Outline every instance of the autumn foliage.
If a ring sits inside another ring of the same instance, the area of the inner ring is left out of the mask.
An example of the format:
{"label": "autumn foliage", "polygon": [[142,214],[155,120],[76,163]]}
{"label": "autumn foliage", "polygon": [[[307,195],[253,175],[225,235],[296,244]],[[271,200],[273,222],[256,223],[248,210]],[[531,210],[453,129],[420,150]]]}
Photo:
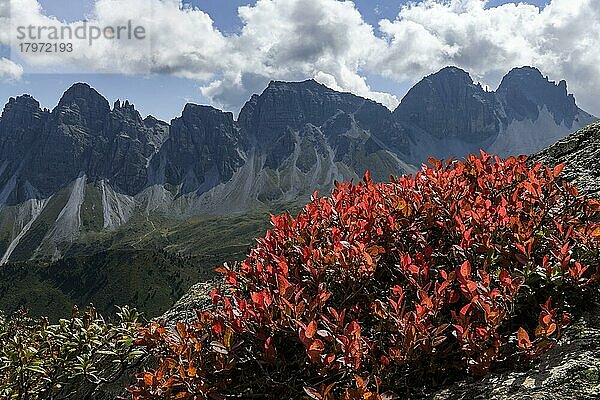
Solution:
{"label": "autumn foliage", "polygon": [[178,324],[173,330],[155,323],[141,330],[137,343],[153,354],[157,366],[138,376],[138,383],[130,389],[134,399],[172,398],[191,399],[220,399],[232,394],[246,398],[381,399],[420,395],[428,389],[467,373],[480,377],[493,368],[530,360],[552,347],[571,318],[570,309],[599,279],[600,202],[579,196],[577,189],[560,179],[561,169],[528,164],[525,158],[503,160],[483,154],[460,161],[443,162],[434,160],[418,174],[382,183],[372,183],[368,173],[362,182],[337,184],[331,197],[315,197],[296,218],[286,214],[272,218],[273,227],[241,264],[220,269],[226,280],[226,289],[213,292],[214,313],[199,313],[199,321],[191,325]]}

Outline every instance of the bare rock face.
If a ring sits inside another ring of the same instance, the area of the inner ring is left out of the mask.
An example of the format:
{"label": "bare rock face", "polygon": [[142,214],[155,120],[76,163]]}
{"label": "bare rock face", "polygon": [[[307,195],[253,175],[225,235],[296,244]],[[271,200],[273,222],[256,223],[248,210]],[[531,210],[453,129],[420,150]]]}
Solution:
{"label": "bare rock face", "polygon": [[349,93],[340,93],[312,80],[301,82],[271,82],[261,95],[252,97],[242,110],[239,117],[239,123],[258,153],[265,156],[265,167],[275,171],[281,171],[294,167],[307,175],[316,165],[321,166],[321,174],[338,179],[361,177],[368,168],[376,175],[387,179],[390,175],[413,171],[404,161],[403,152],[407,151],[408,139],[400,127],[394,120],[390,111],[382,105]]}
{"label": "bare rock face", "polygon": [[319,126],[338,112],[354,112],[364,103],[369,101],[348,93],[340,93],[330,89],[313,80],[309,80],[304,82],[292,83],[272,81],[261,95],[254,98],[243,108],[240,114],[240,120],[244,129],[248,132],[260,143],[267,143],[275,139],[288,129],[297,130],[308,124]]}
{"label": "bare rock face", "polygon": [[191,287],[188,291],[179,301],[157,320],[164,321],[169,325],[174,325],[178,322],[192,322],[197,320],[197,311],[201,312],[211,310],[213,306],[211,298],[211,292],[215,289],[221,288],[225,283],[221,280],[214,279],[210,281],[198,283]]}
{"label": "bare rock face", "polygon": [[533,156],[533,160],[538,161],[549,166],[554,166],[565,162],[565,167],[563,171],[563,176],[568,180],[574,184],[581,190],[596,197],[600,195],[600,122],[596,122],[576,132],[539,153]]}
{"label": "bare rock face", "polygon": [[27,171],[30,160],[30,151],[43,137],[46,124],[49,117],[49,111],[41,109],[39,103],[27,94],[16,98],[11,98],[3,110],[0,125],[0,152],[2,156],[0,160],[0,204],[9,203],[17,203],[29,197],[38,195],[37,190],[22,177],[23,171]]}
{"label": "bare rock face", "polygon": [[498,96],[506,111],[507,123],[517,120],[529,119],[534,121],[539,117],[540,105],[545,106],[552,115],[557,126],[563,124],[571,129],[576,122],[581,111],[577,106],[573,95],[567,93],[567,83],[563,80],[556,84],[543,77],[539,69],[528,67],[512,69],[503,79],[497,91]]}
{"label": "bare rock face", "polygon": [[457,138],[474,143],[478,143],[497,134],[499,130],[502,111],[496,97],[493,92],[486,92],[480,84],[475,84],[470,76],[466,71],[453,67],[447,67],[437,73],[427,77],[415,85],[402,101],[401,105],[394,112],[395,117],[399,120],[415,126],[436,138]]}
{"label": "bare rock face", "polygon": [[16,204],[35,198],[49,197],[82,175],[86,175],[91,181],[106,179],[126,194],[134,194],[143,189],[147,182],[146,174],[148,163],[168,136],[169,125],[152,119],[147,126],[133,106],[126,102],[122,105],[117,101],[112,111],[106,99],[88,85],[79,83],[65,92],[55,109],[51,112],[40,110],[38,102],[28,96],[11,99],[5,108],[0,124],[1,161],[5,164],[4,175],[0,181],[6,194],[3,203]]}
{"label": "bare rock face", "polygon": [[232,113],[226,113],[211,107],[187,104],[181,117],[172,120],[170,136],[152,162],[153,176],[153,183],[165,183],[182,186],[182,193],[196,192],[202,193],[219,184],[230,180],[236,170],[244,164],[245,158],[246,145],[238,127],[234,121]]}

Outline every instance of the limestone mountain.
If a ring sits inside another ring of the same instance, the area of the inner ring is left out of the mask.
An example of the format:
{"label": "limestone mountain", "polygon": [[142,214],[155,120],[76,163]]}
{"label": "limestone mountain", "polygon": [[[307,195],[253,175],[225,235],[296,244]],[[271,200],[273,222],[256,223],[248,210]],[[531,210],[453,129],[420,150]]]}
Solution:
{"label": "limestone mountain", "polygon": [[116,102],[112,111],[107,100],[86,84],[76,84],[66,91],[53,111],[41,110],[37,101],[26,95],[10,100],[3,112],[0,122],[1,169],[0,184],[3,194],[0,199],[2,204],[17,204],[30,199],[48,198],[84,174],[90,180],[110,179],[114,187],[127,194],[135,194],[143,188],[147,181],[146,174],[148,163],[168,136],[169,126],[165,123],[146,123],[131,104]]}
{"label": "limestone mountain", "polygon": [[244,108],[237,122],[231,114],[210,107],[188,104],[181,115],[168,124],[150,116],[143,119],[131,103],[118,101],[111,107],[106,99],[87,84],[77,84],[68,89],[52,111],[40,109],[39,103],[27,95],[9,101],[0,120],[0,249],[2,263],[32,259],[60,259],[80,239],[99,232],[113,232],[132,220],[155,214],[181,220],[194,215],[216,215],[250,211],[270,202],[295,202],[305,200],[316,190],[329,191],[336,180],[359,179],[368,168],[381,179],[413,170],[386,143],[387,135],[395,130],[391,112],[381,105],[348,93],[338,93],[313,81],[295,83],[272,82],[263,94],[253,97]]}
{"label": "limestone mountain", "polygon": [[497,91],[489,91],[474,82],[467,72],[455,67],[447,67],[417,83],[408,93],[394,112],[394,117],[407,134],[411,143],[407,161],[418,163],[430,155],[440,158],[451,156],[462,156],[482,149],[501,156],[535,153],[596,120],[596,118],[577,107],[573,95],[568,94],[566,82],[552,83],[537,69],[529,67],[515,68],[504,77]]}

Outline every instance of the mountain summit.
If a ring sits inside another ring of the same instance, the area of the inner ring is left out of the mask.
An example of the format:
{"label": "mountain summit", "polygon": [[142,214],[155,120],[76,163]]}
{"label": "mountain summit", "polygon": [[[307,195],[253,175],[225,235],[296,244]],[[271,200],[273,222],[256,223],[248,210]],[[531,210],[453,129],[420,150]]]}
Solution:
{"label": "mountain summit", "polygon": [[534,121],[538,119],[542,108],[551,114],[556,124],[565,126],[571,129],[579,117],[584,117],[581,110],[577,107],[574,96],[567,93],[567,82],[562,80],[557,84],[546,79],[538,69],[530,67],[512,69],[503,79],[497,92],[499,97],[506,106],[508,110],[507,116],[508,122],[527,119]]}
{"label": "mountain summit", "polygon": [[455,67],[448,67],[423,79],[411,89],[394,112],[394,117],[408,133],[412,143],[409,161],[417,163],[430,155],[443,158],[453,155],[460,156],[483,149],[501,156],[533,153],[546,147],[577,129],[587,125],[597,119],[576,106],[574,97],[568,93],[565,80],[558,83],[549,81],[538,69],[530,67],[516,68],[507,74],[496,92],[487,91],[479,84],[475,84],[467,72]]}

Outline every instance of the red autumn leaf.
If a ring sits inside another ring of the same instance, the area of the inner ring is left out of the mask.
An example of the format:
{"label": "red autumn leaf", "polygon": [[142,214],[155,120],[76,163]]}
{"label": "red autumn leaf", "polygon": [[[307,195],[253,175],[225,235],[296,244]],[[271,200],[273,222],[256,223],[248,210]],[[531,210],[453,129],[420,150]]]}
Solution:
{"label": "red autumn leaf", "polygon": [[319,353],[323,351],[325,348],[324,343],[319,339],[315,339],[308,348],[309,352],[315,352]]}
{"label": "red autumn leaf", "polygon": [[517,331],[518,347],[524,350],[528,350],[532,345],[528,334],[522,327]]}
{"label": "red autumn leaf", "polygon": [[460,273],[463,278],[470,278],[471,274],[471,266],[469,262],[467,261],[466,261],[461,265],[460,269]]}
{"label": "red autumn leaf", "polygon": [[565,163],[562,163],[554,167],[553,172],[554,177],[559,177],[563,170],[565,166]]}
{"label": "red autumn leaf", "polygon": [[146,386],[148,386],[152,387],[154,384],[154,375],[150,373],[144,373],[143,376],[143,380]]}
{"label": "red autumn leaf", "polygon": [[305,334],[307,338],[312,339],[315,335],[317,331],[317,324],[313,319],[308,325],[305,331]]}

